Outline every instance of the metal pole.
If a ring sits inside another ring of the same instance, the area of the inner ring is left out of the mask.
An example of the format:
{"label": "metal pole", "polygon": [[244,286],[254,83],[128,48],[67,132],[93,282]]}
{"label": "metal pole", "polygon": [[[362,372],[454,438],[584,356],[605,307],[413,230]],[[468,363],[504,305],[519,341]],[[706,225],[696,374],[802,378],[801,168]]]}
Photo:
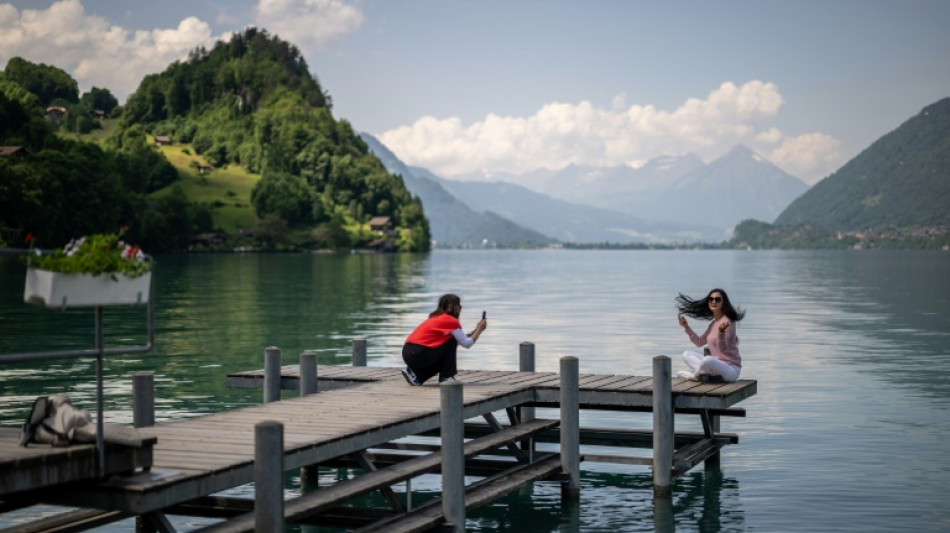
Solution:
{"label": "metal pole", "polygon": [[560,359],[560,414],[561,418],[560,439],[561,466],[565,478],[562,482],[562,499],[569,500],[579,500],[580,496],[579,476],[580,464],[579,445],[580,441],[579,420],[579,362],[577,358],[569,356]]}
{"label": "metal pole", "polygon": [[654,497],[672,497],[672,468],[674,449],[674,426],[671,375],[671,362],[668,356],[656,356],[653,360],[653,460]]}
{"label": "metal pole", "polygon": [[265,348],[264,377],[264,403],[279,401],[281,397],[280,382],[281,384],[281,352],[280,348],[274,346]]}
{"label": "metal pole", "polygon": [[463,385],[459,382],[447,382],[440,385],[442,458],[442,510],[446,521],[455,533],[463,533],[465,529],[464,440],[463,395]]}
{"label": "metal pole", "polygon": [[275,421],[264,421],[255,425],[255,458],[254,465],[255,499],[254,511],[255,515],[255,531],[279,532],[284,530],[283,468],[284,464],[283,445],[283,425]]}
{"label": "metal pole", "polygon": [[150,371],[141,371],[133,374],[133,425],[137,428],[148,427],[153,426],[155,422],[154,399],[154,373]]}
{"label": "metal pole", "polygon": [[300,395],[304,396],[316,393],[318,390],[318,378],[317,357],[315,352],[308,350],[300,354],[299,372],[300,374]]}
{"label": "metal pole", "polygon": [[367,343],[366,339],[358,338],[352,340],[352,366],[357,367],[363,367],[367,366]]}

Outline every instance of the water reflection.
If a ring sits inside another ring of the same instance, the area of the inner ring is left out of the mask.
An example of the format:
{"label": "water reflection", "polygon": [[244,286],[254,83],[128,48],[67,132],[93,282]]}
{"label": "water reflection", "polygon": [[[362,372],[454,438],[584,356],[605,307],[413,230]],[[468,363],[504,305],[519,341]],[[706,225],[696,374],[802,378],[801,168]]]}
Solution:
{"label": "water reflection", "polygon": [[[741,435],[741,444],[724,449],[722,463],[729,477],[698,470],[677,481],[671,507],[677,531],[750,530],[774,531],[875,530],[933,531],[950,522],[944,494],[950,468],[947,451],[950,359],[950,254],[937,252],[527,251],[440,251],[427,255],[224,255],[161,257],[156,272],[156,350],[144,355],[106,359],[106,419],[131,420],[130,375],[143,369],[155,372],[158,420],[178,419],[261,402],[261,391],[227,389],[225,374],[261,367],[264,348],[276,344],[292,364],[302,350],[316,350],[320,364],[349,364],[352,338],[367,338],[370,365],[398,365],[402,341],[443,292],[457,292],[463,300],[462,324],[470,329],[483,309],[488,310],[489,328],[473,349],[459,351],[461,369],[517,369],[520,342],[535,342],[537,371],[557,371],[562,355],[579,356],[581,372],[650,374],[654,355],[679,353],[689,345],[677,324],[672,300],[678,291],[696,295],[720,285],[749,313],[740,326],[744,378],[758,379],[758,395],[743,402],[749,417],[723,420],[723,429]],[[481,530],[538,530],[522,524],[538,522],[548,531],[651,531],[666,511],[654,508],[649,475],[620,468],[584,465],[581,506],[562,506],[557,483],[541,483],[471,514],[470,524]],[[93,314],[82,311],[52,311],[22,304],[23,266],[0,257],[0,349],[3,353],[92,345]],[[35,396],[65,390],[85,407],[92,403],[93,361],[64,361],[35,366],[20,364],[0,367],[0,424],[18,426]],[[133,309],[105,317],[112,342],[139,344],[144,331]],[[632,416],[583,414],[582,422],[622,427],[647,427]],[[413,483],[421,498],[436,489]],[[789,510],[809,509],[808,516]]]}
{"label": "water reflection", "polygon": [[698,532],[743,531],[747,530],[737,479],[726,476],[717,466],[693,471],[674,481],[673,498],[653,498],[652,477],[648,474],[624,474],[583,471],[580,504],[561,501],[559,484],[554,482],[540,482],[509,495],[487,506],[469,512],[467,530],[518,533],[541,531],[591,531],[612,532],[621,531]]}

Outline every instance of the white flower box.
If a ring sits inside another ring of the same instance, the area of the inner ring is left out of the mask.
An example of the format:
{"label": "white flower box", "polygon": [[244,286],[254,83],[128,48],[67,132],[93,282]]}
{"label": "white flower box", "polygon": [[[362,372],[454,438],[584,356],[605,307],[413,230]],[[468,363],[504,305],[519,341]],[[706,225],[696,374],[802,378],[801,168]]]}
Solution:
{"label": "white flower box", "polygon": [[24,301],[33,304],[44,305],[49,308],[81,307],[143,304],[149,302],[151,271],[134,278],[121,274],[113,274],[117,279],[113,280],[109,274],[92,275],[86,274],[69,274],[31,268],[27,268],[24,292]]}

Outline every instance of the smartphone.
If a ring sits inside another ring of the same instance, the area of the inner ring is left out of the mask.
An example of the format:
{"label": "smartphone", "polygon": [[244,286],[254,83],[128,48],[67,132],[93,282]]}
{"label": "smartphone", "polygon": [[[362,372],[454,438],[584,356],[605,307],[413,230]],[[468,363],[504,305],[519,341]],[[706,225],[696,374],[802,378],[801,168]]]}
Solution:
{"label": "smartphone", "polygon": [[486,311],[483,310],[482,315],[482,320],[485,320],[486,318]]}

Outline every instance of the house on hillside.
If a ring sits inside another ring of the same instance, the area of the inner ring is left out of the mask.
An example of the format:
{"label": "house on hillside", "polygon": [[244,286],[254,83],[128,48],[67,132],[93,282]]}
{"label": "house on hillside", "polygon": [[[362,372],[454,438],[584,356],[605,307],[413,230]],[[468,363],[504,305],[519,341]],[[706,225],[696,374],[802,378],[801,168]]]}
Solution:
{"label": "house on hillside", "polygon": [[171,145],[172,141],[170,137],[166,136],[155,136],[155,142],[157,146],[162,146]]}
{"label": "house on hillside", "polygon": [[209,173],[211,172],[213,168],[211,165],[203,164],[199,164],[198,167],[199,174],[204,174]]}
{"label": "house on hillside", "polygon": [[192,240],[192,248],[198,247],[207,248],[218,246],[224,243],[224,239],[217,233],[202,233],[195,236]]}
{"label": "house on hillside", "polygon": [[25,148],[21,146],[0,146],[0,157],[8,157],[15,158],[21,161],[27,158],[31,153]]}
{"label": "house on hillside", "polygon": [[62,106],[48,106],[45,113],[45,118],[50,121],[58,125],[67,114],[67,109]]}
{"label": "house on hillside", "polygon": [[95,118],[102,119],[106,119],[110,118],[108,113],[103,110],[97,109],[92,111],[92,116]]}
{"label": "house on hillside", "polygon": [[371,218],[369,222],[370,230],[380,235],[393,235],[394,233],[391,218],[386,216],[378,216]]}

